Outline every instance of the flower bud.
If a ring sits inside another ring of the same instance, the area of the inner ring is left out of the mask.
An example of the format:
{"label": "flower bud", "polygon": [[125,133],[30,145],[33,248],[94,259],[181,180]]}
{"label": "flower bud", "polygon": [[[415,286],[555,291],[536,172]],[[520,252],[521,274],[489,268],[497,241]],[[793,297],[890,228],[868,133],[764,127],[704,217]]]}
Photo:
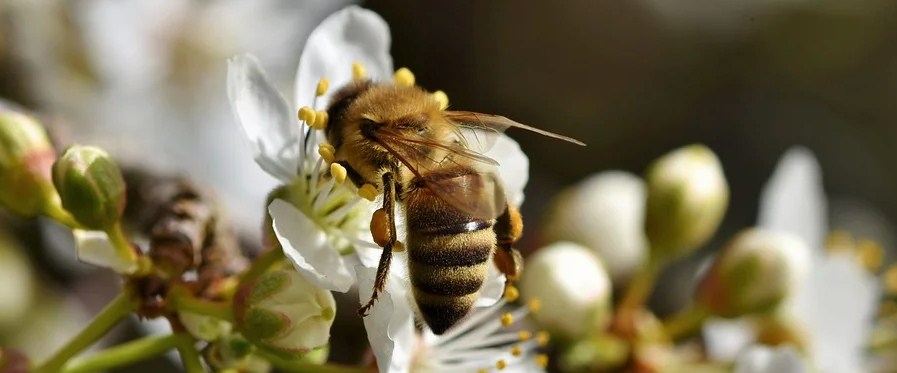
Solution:
{"label": "flower bud", "polygon": [[696,289],[695,300],[698,305],[713,315],[729,318],[770,311],[779,305],[799,285],[802,268],[809,257],[809,248],[797,238],[789,234],[764,230],[755,228],[741,232],[733,240],[716,258],[700,281]]}
{"label": "flower bud", "polygon": [[192,312],[188,311],[180,311],[178,316],[182,324],[190,334],[199,339],[207,341],[213,341],[221,337],[230,333],[232,327],[230,323],[221,319]]}
{"label": "flower bud", "polygon": [[520,292],[527,300],[538,299],[544,307],[532,315],[535,321],[556,335],[572,340],[579,339],[607,322],[610,314],[612,289],[610,280],[600,260],[587,248],[571,242],[559,242],[543,248],[535,253],[528,261],[520,282]]}
{"label": "flower bud", "polygon": [[118,167],[106,152],[96,147],[76,145],[68,148],[53,166],[53,181],[62,200],[63,207],[72,214],[79,223],[92,230],[106,230],[113,226],[119,219],[124,209],[126,200],[124,180]]}
{"label": "flower bud", "polygon": [[652,259],[657,258],[671,259],[690,252],[706,242],[713,234],[721,222],[727,206],[729,193],[728,185],[717,157],[711,150],[702,145],[690,145],[671,152],[655,161],[647,172],[648,191],[645,228],[651,249]]}
{"label": "flower bud", "polygon": [[295,271],[291,269],[268,272],[242,286],[234,297],[234,311],[237,330],[257,346],[287,358],[296,358],[312,350],[327,345],[329,338],[329,332],[335,316],[335,302],[330,292],[312,284]]}
{"label": "flower bud", "polygon": [[639,177],[622,171],[608,171],[594,175],[561,193],[553,202],[544,224],[544,235],[549,242],[562,241],[572,241],[583,245],[595,251],[605,265],[615,284],[625,282],[644,259],[647,245],[644,230],[645,184]]}
{"label": "flower bud", "polygon": [[50,172],[52,164],[56,157],[55,151],[48,139],[45,131],[37,121],[29,116],[19,113],[6,111],[0,113],[0,204],[16,214],[28,217],[32,217],[45,212],[49,204],[59,204],[51,179]]}
{"label": "flower bud", "polygon": [[217,372],[261,373],[267,373],[271,371],[271,364],[265,359],[253,353],[255,349],[250,342],[238,335],[232,334],[227,334],[211,343],[204,351],[204,357],[206,362]]}

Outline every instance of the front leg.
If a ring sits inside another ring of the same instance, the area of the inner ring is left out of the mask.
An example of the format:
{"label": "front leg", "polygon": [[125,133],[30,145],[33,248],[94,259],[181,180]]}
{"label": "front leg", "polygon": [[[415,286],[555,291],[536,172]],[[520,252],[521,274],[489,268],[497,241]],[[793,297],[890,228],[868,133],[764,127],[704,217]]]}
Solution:
{"label": "front leg", "polygon": [[392,252],[396,243],[395,204],[396,193],[394,176],[392,172],[387,172],[382,175],[383,195],[383,206],[374,212],[371,222],[371,231],[374,241],[383,248],[378,267],[372,294],[368,302],[357,311],[362,316],[367,316],[369,310],[374,304],[378,297],[379,293],[384,290],[391,262]]}

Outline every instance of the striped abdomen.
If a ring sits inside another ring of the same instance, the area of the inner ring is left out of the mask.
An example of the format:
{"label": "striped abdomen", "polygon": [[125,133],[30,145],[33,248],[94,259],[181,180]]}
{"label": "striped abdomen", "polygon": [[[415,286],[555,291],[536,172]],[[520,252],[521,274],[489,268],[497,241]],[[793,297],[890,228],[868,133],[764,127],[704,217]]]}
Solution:
{"label": "striped abdomen", "polygon": [[[479,291],[485,280],[492,253],[496,243],[496,237],[492,228],[493,220],[475,219],[453,207],[428,189],[420,186],[426,183],[414,179],[403,197],[407,222],[407,246],[410,276],[414,297],[424,320],[434,333],[441,334],[467,314],[479,296]],[[475,173],[459,173],[456,169],[450,180],[462,187],[479,184],[476,179],[482,176]],[[447,177],[441,173],[424,175],[424,178]],[[493,203],[484,199],[483,203]]]}

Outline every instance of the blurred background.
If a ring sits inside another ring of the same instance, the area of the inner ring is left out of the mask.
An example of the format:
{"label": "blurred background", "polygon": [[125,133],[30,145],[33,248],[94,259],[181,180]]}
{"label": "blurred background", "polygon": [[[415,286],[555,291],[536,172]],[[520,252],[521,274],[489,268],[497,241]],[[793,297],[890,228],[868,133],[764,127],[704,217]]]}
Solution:
{"label": "blurred background", "polygon": [[[720,232],[706,250],[711,251],[738,229],[755,223],[760,190],[786,148],[803,144],[818,156],[830,199],[830,224],[876,240],[893,253],[895,242],[892,223],[897,215],[897,88],[897,2],[886,0],[640,0],[620,2],[587,1],[373,1],[360,4],[379,13],[391,26],[395,67],[408,66],[425,89],[446,91],[454,108],[500,114],[528,124],[574,137],[589,145],[583,148],[521,132],[510,132],[531,159],[531,172],[523,212],[529,228],[522,247],[531,250],[541,244],[536,226],[548,202],[560,189],[597,172],[616,168],[641,174],[651,160],[679,146],[698,142],[706,144],[720,157],[731,187],[731,204]],[[243,234],[254,237],[262,214],[262,200],[274,181],[256,166],[228,107],[225,91],[226,58],[237,53],[255,53],[283,92],[290,92],[305,36],[327,15],[351,2],[339,0],[204,0],[61,1],[0,0],[0,96],[48,117],[60,144],[76,142],[101,145],[126,163],[187,175],[217,192]],[[26,249],[13,254],[36,263],[21,278],[34,278],[38,288],[56,289],[61,302],[86,303],[70,314],[90,313],[112,296],[99,295],[94,305],[85,294],[96,294],[99,280],[43,254]],[[5,251],[46,243],[44,227],[4,218]],[[687,268],[697,261],[687,259],[679,267]],[[15,334],[0,332],[3,340]]]}

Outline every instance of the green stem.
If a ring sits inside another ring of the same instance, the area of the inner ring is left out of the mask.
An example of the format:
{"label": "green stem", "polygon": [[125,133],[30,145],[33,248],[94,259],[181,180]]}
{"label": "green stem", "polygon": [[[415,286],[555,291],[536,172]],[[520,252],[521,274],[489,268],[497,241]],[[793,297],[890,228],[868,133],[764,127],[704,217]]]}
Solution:
{"label": "green stem", "polygon": [[657,260],[649,260],[634,277],[631,281],[618,307],[618,313],[630,313],[642,307],[647,300],[653,290],[656,279],[665,262]]}
{"label": "green stem", "polygon": [[709,312],[703,307],[693,305],[685,309],[663,322],[663,327],[666,334],[671,340],[676,340],[690,335],[695,332],[709,315]]}
{"label": "green stem", "polygon": [[130,263],[137,264],[138,260],[137,252],[135,251],[133,246],[123,232],[121,224],[117,222],[105,232],[109,238],[111,243],[119,256]]}
{"label": "green stem", "polygon": [[264,351],[257,348],[255,353],[269,361],[276,369],[284,372],[295,373],[365,373],[368,371],[365,367],[349,366],[334,364],[316,364],[299,360],[289,360]]}
{"label": "green stem", "polygon": [[114,368],[133,364],[140,361],[160,354],[172,349],[176,346],[177,337],[173,334],[164,336],[152,336],[143,338],[101,351],[91,355],[74,359],[69,362],[62,371],[64,373],[83,373],[105,371]]}
{"label": "green stem", "polygon": [[175,333],[177,351],[178,350],[186,372],[187,373],[205,373],[205,370],[201,363],[199,354],[195,346],[195,341],[193,337],[187,333]]}
{"label": "green stem", "polygon": [[174,306],[176,311],[185,311],[216,318],[230,322],[234,322],[234,316],[232,307],[230,303],[209,301],[193,297],[187,293],[178,291],[171,293]]}
{"label": "green stem", "polygon": [[58,200],[55,202],[51,202],[45,205],[45,215],[58,222],[72,229],[83,229],[84,227],[76,221],[72,215],[62,207]]}
{"label": "green stem", "polygon": [[283,252],[279,245],[274,247],[253,260],[251,265],[241,276],[240,283],[241,285],[253,280],[270,269],[274,265],[284,259]]}
{"label": "green stem", "polygon": [[46,361],[34,370],[35,373],[57,373],[68,360],[91,345],[106,333],[122,319],[132,312],[134,305],[130,298],[129,292],[124,291],[114,299],[79,333]]}

